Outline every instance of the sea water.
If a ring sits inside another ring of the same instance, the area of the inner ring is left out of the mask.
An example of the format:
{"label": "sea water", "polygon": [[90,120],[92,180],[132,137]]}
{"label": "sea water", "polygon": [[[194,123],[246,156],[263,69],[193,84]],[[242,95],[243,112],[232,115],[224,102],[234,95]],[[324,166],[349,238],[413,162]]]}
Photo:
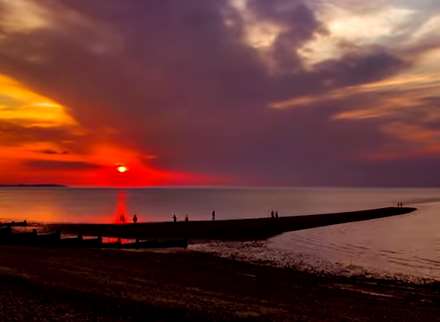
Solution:
{"label": "sea water", "polygon": [[162,188],[128,189],[42,188],[2,188],[0,192],[0,218],[4,220],[22,220],[42,222],[69,222],[114,223],[123,214],[128,222],[135,213],[140,222],[171,221],[174,213],[180,221],[187,215],[192,220],[210,220],[212,210],[216,210],[216,220],[240,218],[269,217],[271,209],[283,216],[324,213],[392,206],[398,201],[403,201],[405,205],[417,207],[417,211],[411,214],[362,222],[357,222],[286,233],[266,241],[243,243],[213,243],[192,247],[196,249],[247,260],[264,262],[276,265],[290,265],[315,270],[325,270],[352,274],[361,273],[420,278],[440,279],[440,189],[400,188],[393,189],[387,188]]}

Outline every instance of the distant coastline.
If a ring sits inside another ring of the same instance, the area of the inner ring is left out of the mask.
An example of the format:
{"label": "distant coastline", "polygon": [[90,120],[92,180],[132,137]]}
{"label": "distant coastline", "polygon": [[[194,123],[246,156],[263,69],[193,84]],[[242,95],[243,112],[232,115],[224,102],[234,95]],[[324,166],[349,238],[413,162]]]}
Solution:
{"label": "distant coastline", "polygon": [[56,184],[49,184],[43,183],[45,184],[0,184],[0,188],[27,188],[31,187],[44,188],[51,187],[60,188],[67,187],[66,185]]}

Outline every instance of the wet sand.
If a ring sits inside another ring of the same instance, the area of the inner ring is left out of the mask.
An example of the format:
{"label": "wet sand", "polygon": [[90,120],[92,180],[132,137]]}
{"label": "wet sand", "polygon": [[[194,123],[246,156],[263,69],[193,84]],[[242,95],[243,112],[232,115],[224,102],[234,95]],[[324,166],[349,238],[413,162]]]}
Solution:
{"label": "wet sand", "polygon": [[146,251],[142,252],[92,249],[67,249],[0,246],[0,320],[35,321],[200,321],[440,321],[440,287],[436,284],[418,286],[401,282],[317,275],[285,269],[243,263],[186,250],[174,251]]}
{"label": "wet sand", "polygon": [[417,209],[406,207],[388,207],[384,208],[335,213],[295,216],[284,216],[276,219],[272,218],[262,218],[227,220],[207,221],[169,222],[126,224],[54,224],[48,225],[50,230],[56,230],[68,234],[139,239],[184,239],[192,241],[207,240],[258,240],[270,238],[284,232],[364,220],[368,220],[386,217],[409,214]]}

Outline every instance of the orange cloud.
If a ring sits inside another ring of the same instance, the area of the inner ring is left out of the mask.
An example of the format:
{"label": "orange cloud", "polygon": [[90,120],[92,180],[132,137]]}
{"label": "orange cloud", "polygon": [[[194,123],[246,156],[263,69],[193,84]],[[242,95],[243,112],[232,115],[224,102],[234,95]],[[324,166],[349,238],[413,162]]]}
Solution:
{"label": "orange cloud", "polygon": [[440,130],[429,128],[425,126],[414,124],[410,124],[402,122],[393,122],[382,127],[383,132],[388,135],[399,140],[402,144],[387,145],[381,150],[369,153],[365,156],[368,160],[390,160],[428,157],[440,155]]}
{"label": "orange cloud", "polygon": [[67,112],[65,107],[51,99],[34,92],[15,80],[5,75],[0,74],[0,121],[7,121],[20,124],[20,125],[29,127],[33,126],[44,127],[67,126],[73,127],[78,126],[76,122]]}
{"label": "orange cloud", "polygon": [[[148,163],[155,159],[156,155],[145,155],[113,143],[106,142],[103,135],[92,136],[85,131],[68,112],[67,108],[49,98],[39,94],[26,87],[19,82],[5,75],[0,75],[0,147],[0,168],[4,169],[1,179],[1,183],[37,183],[46,182],[79,185],[108,186],[139,186],[173,184],[205,184],[223,179],[188,173],[159,169]],[[116,167],[121,164],[127,165],[131,170],[122,175],[116,171]]]}

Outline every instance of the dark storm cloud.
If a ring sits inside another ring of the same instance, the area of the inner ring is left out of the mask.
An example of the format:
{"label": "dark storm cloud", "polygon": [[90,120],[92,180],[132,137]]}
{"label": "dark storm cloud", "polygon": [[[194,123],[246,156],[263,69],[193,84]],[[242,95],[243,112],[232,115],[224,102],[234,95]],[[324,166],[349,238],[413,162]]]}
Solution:
{"label": "dark storm cloud", "polygon": [[[329,103],[304,109],[280,111],[268,108],[271,102],[303,95],[313,96],[329,91],[385,78],[405,68],[407,64],[394,53],[379,46],[370,46],[323,63],[308,71],[296,52],[305,42],[327,31],[306,2],[281,0],[251,0],[246,8],[260,20],[278,24],[284,27],[267,56],[263,57],[260,52],[244,41],[245,25],[242,15],[226,1],[213,0],[89,1],[81,0],[48,1],[36,1],[51,13],[50,24],[31,32],[8,35],[0,47],[0,72],[16,78],[37,91],[54,99],[66,106],[82,126],[97,133],[106,128],[116,129],[117,133],[112,139],[141,151],[146,155],[156,154],[155,164],[173,169],[232,176],[238,178],[238,183],[291,184],[375,184],[375,174],[356,179],[365,166],[359,163],[358,156],[364,152],[380,147],[382,141],[390,139],[378,131],[382,121],[374,120],[360,123],[331,121],[331,117],[340,107]],[[271,71],[266,59],[271,60],[276,69]],[[54,132],[53,137],[63,136]]]}
{"label": "dark storm cloud", "polygon": [[328,60],[318,65],[317,70],[317,78],[331,80],[335,88],[347,86],[351,86],[381,80],[400,71],[409,65],[405,62],[385,49],[377,48],[365,48],[363,52],[350,53],[346,55],[341,59],[337,60]]}
{"label": "dark storm cloud", "polygon": [[298,48],[313,37],[315,33],[324,33],[325,29],[317,19],[312,11],[301,1],[295,1],[276,0],[272,1],[250,0],[247,5],[248,9],[256,14],[256,18],[260,21],[265,21],[275,23],[282,26],[283,30],[277,37],[271,50],[271,55],[276,64],[279,73],[288,73],[300,69],[302,66],[301,60],[292,48]]}

